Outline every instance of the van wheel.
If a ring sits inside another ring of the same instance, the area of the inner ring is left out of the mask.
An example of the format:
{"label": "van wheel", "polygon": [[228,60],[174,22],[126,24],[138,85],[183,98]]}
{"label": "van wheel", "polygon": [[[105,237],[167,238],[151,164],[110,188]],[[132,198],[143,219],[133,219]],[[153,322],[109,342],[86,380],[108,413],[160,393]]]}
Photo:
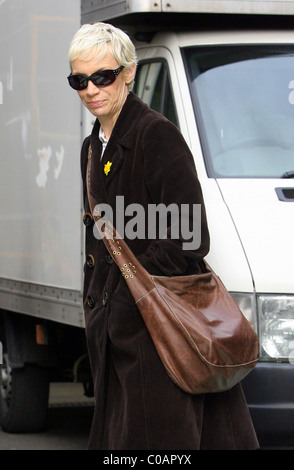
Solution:
{"label": "van wheel", "polygon": [[44,426],[46,419],[48,407],[49,387],[48,369],[34,364],[26,364],[20,368],[11,368],[9,361],[9,356],[7,352],[3,353],[3,364],[0,368],[0,424],[4,432],[17,433],[36,432],[41,430]]}

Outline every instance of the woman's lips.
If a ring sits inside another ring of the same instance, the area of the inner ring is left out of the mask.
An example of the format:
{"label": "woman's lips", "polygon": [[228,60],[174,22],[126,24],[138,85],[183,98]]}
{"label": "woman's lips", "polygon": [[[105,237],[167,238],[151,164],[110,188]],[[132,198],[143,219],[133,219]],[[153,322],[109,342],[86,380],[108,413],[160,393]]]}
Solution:
{"label": "woman's lips", "polygon": [[94,108],[102,106],[104,102],[104,100],[99,100],[95,101],[92,101],[88,103],[91,108]]}

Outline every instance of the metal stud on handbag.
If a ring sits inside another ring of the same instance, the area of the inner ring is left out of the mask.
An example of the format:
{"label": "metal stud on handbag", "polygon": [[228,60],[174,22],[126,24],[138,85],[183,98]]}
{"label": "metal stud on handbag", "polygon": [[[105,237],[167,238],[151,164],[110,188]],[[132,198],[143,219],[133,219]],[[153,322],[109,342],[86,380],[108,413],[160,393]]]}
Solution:
{"label": "metal stud on handbag", "polygon": [[259,354],[258,337],[219,278],[206,263],[207,272],[202,274],[170,277],[150,275],[139,262],[126,243],[120,236],[109,220],[102,219],[99,209],[89,191],[89,161],[86,175],[89,203],[97,227],[108,251],[118,266],[123,276],[146,325],[158,354],[168,374],[175,384],[186,392],[194,394],[221,392],[229,389],[242,380],[256,365]]}

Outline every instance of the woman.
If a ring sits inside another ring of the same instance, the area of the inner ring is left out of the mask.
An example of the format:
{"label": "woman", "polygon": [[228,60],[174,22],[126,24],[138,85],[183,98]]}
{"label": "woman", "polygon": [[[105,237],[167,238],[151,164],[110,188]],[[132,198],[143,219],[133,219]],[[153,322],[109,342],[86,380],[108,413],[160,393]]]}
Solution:
{"label": "woman", "polygon": [[[181,275],[203,272],[202,260],[209,250],[209,237],[202,194],[191,153],[177,128],[161,115],[149,109],[132,91],[136,68],[136,56],[134,46],[126,34],[111,25],[99,23],[92,25],[84,25],[76,34],[70,46],[69,57],[71,68],[69,83],[78,93],[83,103],[96,118],[91,136],[85,139],[81,152],[81,167],[84,186],[84,196],[86,235],[86,255],[84,287],[84,304],[87,340],[94,384],[95,408],[89,443],[89,449],[129,450],[140,449],[165,450],[188,449],[252,449],[258,446],[246,403],[240,385],[224,393],[194,396],[185,393],[170,380],[156,352],[148,332],[122,276],[108,254],[103,242],[95,237],[85,183],[89,146],[92,150],[90,180],[91,194],[97,203],[108,203],[112,208],[115,222],[117,197],[124,197],[124,207],[134,203],[140,204],[147,215],[150,204],[177,204],[179,208],[184,204],[201,204],[201,243],[198,249],[183,250],[181,240],[171,236],[171,227],[167,227],[168,238],[154,239],[129,237],[126,241],[146,269],[152,274]],[[148,234],[148,219],[145,229]]]}

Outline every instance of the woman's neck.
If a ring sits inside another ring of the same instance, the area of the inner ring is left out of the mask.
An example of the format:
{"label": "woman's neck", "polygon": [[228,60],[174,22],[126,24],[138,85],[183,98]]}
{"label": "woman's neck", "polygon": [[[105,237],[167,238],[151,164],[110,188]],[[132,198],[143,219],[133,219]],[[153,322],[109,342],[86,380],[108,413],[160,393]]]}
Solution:
{"label": "woman's neck", "polygon": [[98,118],[100,125],[103,130],[106,139],[109,140],[117,118],[113,120],[105,119],[101,118]]}

